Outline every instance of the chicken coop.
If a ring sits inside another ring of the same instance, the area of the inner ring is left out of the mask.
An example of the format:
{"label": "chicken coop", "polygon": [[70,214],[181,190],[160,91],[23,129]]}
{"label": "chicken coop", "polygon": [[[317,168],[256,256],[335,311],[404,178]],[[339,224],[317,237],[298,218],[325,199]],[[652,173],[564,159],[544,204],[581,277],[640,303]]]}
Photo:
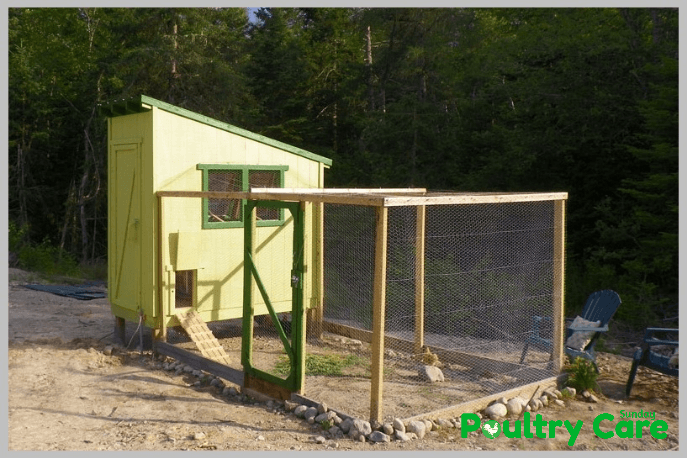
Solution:
{"label": "chicken coop", "polygon": [[[123,339],[125,321],[139,323],[160,332],[180,325],[178,312],[193,309],[205,323],[242,317],[244,200],[239,199],[222,200],[205,198],[191,203],[170,199],[163,208],[157,195],[159,191],[240,192],[256,186],[271,188],[289,187],[320,188],[324,186],[324,170],[332,164],[329,159],[146,96],[104,104],[100,110],[108,119],[108,293],[112,311],[117,320],[117,332]],[[292,248],[292,239],[287,234],[294,225],[288,210],[281,208],[258,208],[257,212],[257,232],[270,243],[260,248],[260,257],[271,260],[270,270],[261,278],[272,292],[272,302],[278,313],[291,308],[291,292],[277,279],[290,277],[291,259],[282,255]],[[304,208],[302,225],[313,225],[312,208]],[[306,301],[310,303],[313,281],[304,281]],[[304,241],[304,256],[312,256],[312,239]],[[255,315],[268,314],[264,304],[256,304]]]}
{"label": "chicken coop", "polygon": [[[430,192],[424,189],[324,189],[324,170],[332,164],[328,159],[144,96],[134,101],[120,101],[102,107],[109,118],[109,296],[118,331],[123,337],[125,320],[153,328],[156,351],[183,360],[248,389],[282,399],[327,403],[331,408],[348,415],[378,420],[467,412],[473,406],[510,393],[524,393],[556,383],[563,360],[566,193],[486,193]],[[554,344],[547,349],[531,348],[525,361],[521,353],[541,316],[550,328],[537,330]]]}

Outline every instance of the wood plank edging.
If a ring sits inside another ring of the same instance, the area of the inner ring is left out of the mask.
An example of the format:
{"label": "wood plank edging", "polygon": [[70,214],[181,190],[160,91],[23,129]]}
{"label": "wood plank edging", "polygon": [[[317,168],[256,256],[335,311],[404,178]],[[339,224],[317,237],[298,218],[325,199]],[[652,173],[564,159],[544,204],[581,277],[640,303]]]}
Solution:
{"label": "wood plank edging", "polygon": [[485,396],[478,399],[465,402],[403,419],[404,423],[415,420],[426,419],[432,419],[456,417],[463,413],[473,413],[481,410],[485,408],[493,401],[502,397],[510,398],[522,394],[522,397],[528,399],[534,394],[535,389],[540,393],[552,387],[556,387],[558,383],[564,377],[564,373],[560,375],[551,377],[497,393]]}

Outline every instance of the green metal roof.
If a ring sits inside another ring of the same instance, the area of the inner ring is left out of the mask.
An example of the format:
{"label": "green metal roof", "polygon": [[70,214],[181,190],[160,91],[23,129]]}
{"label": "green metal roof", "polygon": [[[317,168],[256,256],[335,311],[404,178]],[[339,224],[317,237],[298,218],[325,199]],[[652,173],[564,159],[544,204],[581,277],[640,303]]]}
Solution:
{"label": "green metal roof", "polygon": [[99,110],[102,115],[109,117],[114,117],[150,111],[152,106],[204,124],[212,126],[241,136],[324,164],[328,166],[332,165],[331,159],[296,147],[211,118],[205,116],[191,111],[144,95],[140,95],[129,99],[125,99],[117,100],[99,105]]}

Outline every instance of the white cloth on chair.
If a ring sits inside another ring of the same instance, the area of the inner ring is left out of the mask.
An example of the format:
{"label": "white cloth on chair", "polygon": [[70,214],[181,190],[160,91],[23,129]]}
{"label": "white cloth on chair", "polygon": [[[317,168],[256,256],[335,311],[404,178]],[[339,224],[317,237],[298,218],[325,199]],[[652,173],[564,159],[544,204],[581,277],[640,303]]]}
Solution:
{"label": "white cloth on chair", "polygon": [[595,331],[574,331],[574,328],[581,328],[600,327],[601,323],[599,320],[594,322],[586,320],[579,316],[577,316],[570,325],[570,327],[574,332],[566,339],[566,346],[574,350],[582,351],[589,343],[594,335]]}

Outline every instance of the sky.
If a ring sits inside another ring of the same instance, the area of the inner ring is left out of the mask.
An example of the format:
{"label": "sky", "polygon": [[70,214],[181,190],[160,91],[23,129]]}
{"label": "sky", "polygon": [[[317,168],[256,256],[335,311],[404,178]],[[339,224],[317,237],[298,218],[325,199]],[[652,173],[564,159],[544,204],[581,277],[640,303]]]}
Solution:
{"label": "sky", "polygon": [[249,19],[252,22],[254,22],[255,18],[255,12],[259,9],[256,7],[248,7]]}

